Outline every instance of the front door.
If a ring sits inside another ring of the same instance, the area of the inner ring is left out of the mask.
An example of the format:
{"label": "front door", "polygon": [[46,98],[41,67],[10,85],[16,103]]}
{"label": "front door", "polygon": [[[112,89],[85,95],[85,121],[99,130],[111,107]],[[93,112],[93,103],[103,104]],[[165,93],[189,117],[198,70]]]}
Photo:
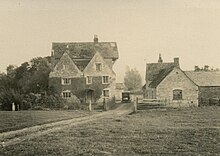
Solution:
{"label": "front door", "polygon": [[93,104],[94,100],[94,90],[88,90],[87,93],[86,99],[86,103],[89,103],[91,101]]}

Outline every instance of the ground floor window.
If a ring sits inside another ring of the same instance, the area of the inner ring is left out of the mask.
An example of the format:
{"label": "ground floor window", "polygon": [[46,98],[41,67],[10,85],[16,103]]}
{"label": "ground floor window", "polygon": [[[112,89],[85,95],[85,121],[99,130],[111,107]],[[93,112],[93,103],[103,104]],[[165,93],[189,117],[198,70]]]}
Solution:
{"label": "ground floor window", "polygon": [[109,90],[103,90],[103,96],[105,97],[109,97]]}
{"label": "ground floor window", "polygon": [[71,96],[71,92],[69,91],[65,91],[62,93],[64,98],[70,98]]}
{"label": "ground floor window", "polygon": [[178,89],[174,89],[176,90],[173,90],[173,100],[182,100],[182,90]]}

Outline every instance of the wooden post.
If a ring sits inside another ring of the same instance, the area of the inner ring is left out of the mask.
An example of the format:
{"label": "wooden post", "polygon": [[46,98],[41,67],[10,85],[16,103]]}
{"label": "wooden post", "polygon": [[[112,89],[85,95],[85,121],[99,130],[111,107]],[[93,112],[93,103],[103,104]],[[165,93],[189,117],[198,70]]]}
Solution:
{"label": "wooden post", "polygon": [[17,111],[21,110],[20,109],[20,105],[18,103],[17,107]]}
{"label": "wooden post", "polygon": [[13,101],[12,106],[12,111],[15,111],[15,105]]}
{"label": "wooden post", "polygon": [[107,111],[107,102],[105,98],[103,100],[104,107],[104,111]]}
{"label": "wooden post", "polygon": [[92,109],[92,103],[90,99],[89,104],[89,110],[91,113]]}
{"label": "wooden post", "polygon": [[138,97],[136,97],[134,101],[134,113],[137,113],[137,107],[138,101]]}

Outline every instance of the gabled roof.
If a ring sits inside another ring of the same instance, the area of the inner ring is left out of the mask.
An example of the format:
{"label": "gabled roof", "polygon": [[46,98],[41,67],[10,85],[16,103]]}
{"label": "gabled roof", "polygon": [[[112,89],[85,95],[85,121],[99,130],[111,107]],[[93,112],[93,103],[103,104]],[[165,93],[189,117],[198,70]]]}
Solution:
{"label": "gabled roof", "polygon": [[156,88],[167,75],[176,67],[174,66],[170,66],[172,65],[169,66],[166,68],[160,70],[159,73],[154,75],[154,79],[153,80],[149,85],[150,88]]}
{"label": "gabled roof", "polygon": [[[109,75],[110,73],[114,75],[115,75],[115,73],[109,66],[105,61],[101,54],[99,54],[101,53],[97,51],[94,56],[85,68],[84,70],[84,74],[87,75],[99,76],[102,75]],[[95,65],[96,67],[96,62],[98,62],[102,63],[102,70],[100,71],[96,71]]]}
{"label": "gabled roof", "polygon": [[65,52],[60,59],[59,63],[58,61],[54,68],[52,72],[50,72],[50,77],[78,77],[82,75],[82,73],[70,57],[68,53],[66,52]]}
{"label": "gabled roof", "polygon": [[220,86],[220,72],[218,71],[205,71],[207,72],[203,71],[199,72],[191,71],[184,71],[187,76],[196,84],[199,86]]}
{"label": "gabled roof", "polygon": [[70,57],[73,59],[90,59],[95,55],[96,51],[99,51],[102,56],[106,59],[118,59],[119,55],[118,56],[118,51],[116,42],[100,42],[96,43],[92,42],[63,42],[59,43],[56,42],[52,43],[52,50],[54,51],[54,55],[55,59],[59,59],[67,49],[68,46],[68,48]]}

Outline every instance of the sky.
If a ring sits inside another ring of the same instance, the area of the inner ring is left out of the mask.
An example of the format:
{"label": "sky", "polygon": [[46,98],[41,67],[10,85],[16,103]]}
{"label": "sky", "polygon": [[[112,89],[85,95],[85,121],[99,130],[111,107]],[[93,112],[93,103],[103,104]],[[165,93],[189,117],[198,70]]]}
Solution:
{"label": "sky", "polygon": [[157,62],[160,52],[165,63],[172,61],[174,57],[180,57],[180,65],[183,70],[193,70],[195,65],[201,66],[208,65],[211,67],[220,68],[220,0],[135,0],[111,0],[107,1],[101,0],[34,0],[31,1],[25,0],[0,0],[0,71],[5,72],[7,66],[11,64],[19,66],[22,63],[36,57],[43,57],[51,54],[51,50],[52,42],[92,42],[94,34],[97,34],[100,42],[117,42],[119,53],[119,58],[113,67],[117,75],[117,81],[122,82],[127,65],[131,68],[136,68],[144,79],[146,63]]}

